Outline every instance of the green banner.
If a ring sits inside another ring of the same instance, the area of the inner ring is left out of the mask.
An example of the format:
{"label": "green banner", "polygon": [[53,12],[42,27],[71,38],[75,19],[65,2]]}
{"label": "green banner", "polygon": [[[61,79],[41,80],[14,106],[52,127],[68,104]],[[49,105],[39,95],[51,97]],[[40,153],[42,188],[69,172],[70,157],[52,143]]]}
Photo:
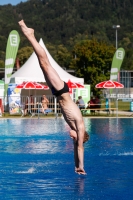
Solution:
{"label": "green banner", "polygon": [[82,96],[83,101],[84,99],[85,105],[86,107],[87,105],[87,103],[90,99],[90,85],[84,85],[84,88],[78,88],[74,89],[76,90],[75,96],[75,100],[78,100],[78,96]]}
{"label": "green banner", "polygon": [[6,48],[6,52],[5,67],[5,89],[4,96],[8,95],[7,94],[8,85],[10,81],[10,77],[11,77],[15,61],[19,45],[20,41],[20,38],[18,32],[16,30],[12,30],[9,35]]}
{"label": "green banner", "polygon": [[116,81],[120,81],[117,79],[119,79],[118,75],[119,75],[120,68],[122,64],[125,54],[125,50],[122,48],[118,48],[115,53],[113,59],[111,69],[110,80]]}

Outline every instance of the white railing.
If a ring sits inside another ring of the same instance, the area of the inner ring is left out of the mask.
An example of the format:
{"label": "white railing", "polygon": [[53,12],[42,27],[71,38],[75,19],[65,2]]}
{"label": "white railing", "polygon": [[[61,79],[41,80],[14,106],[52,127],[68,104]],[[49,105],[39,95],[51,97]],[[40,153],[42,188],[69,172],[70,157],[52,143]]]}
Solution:
{"label": "white railing", "polygon": [[129,94],[106,94],[106,96],[104,97],[109,98],[116,98],[120,99],[131,98],[131,95]]}
{"label": "white railing", "polygon": [[[56,114],[54,115],[56,116],[61,113],[61,110],[58,103],[57,104],[57,100],[55,96],[51,95],[48,95],[46,96],[49,101],[48,106],[47,104],[49,111],[50,109],[50,113]],[[34,108],[32,105],[32,108],[29,104],[29,109],[28,107],[29,112],[39,115],[41,114],[40,110],[42,110],[41,97],[43,96],[33,96]],[[23,109],[24,109],[27,101],[28,97],[24,96],[21,96],[21,104]]]}
{"label": "white railing", "polygon": [[[32,106],[29,101],[29,97],[27,96],[13,96],[13,95],[9,97],[7,103],[8,101],[8,106],[6,106],[4,105],[4,101],[3,97],[0,97],[0,100],[1,98],[3,108],[6,107],[8,107],[9,108],[5,110],[11,114],[20,114],[24,115],[25,109],[27,109],[27,114],[31,114],[31,116],[34,112],[34,115],[41,115],[40,109],[41,110],[42,110],[41,97],[43,96],[33,96],[33,101]],[[56,97],[52,95],[48,95],[46,96],[49,101],[48,106],[48,110],[49,108],[51,115],[52,113],[56,116],[61,113],[61,110],[57,101]]]}

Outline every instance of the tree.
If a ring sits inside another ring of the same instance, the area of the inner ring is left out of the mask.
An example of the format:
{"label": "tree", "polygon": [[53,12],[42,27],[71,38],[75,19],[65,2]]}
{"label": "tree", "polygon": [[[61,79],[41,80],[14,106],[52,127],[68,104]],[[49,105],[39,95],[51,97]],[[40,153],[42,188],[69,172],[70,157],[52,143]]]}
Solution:
{"label": "tree", "polygon": [[4,68],[5,66],[5,64],[3,60],[0,60],[0,68]]}
{"label": "tree", "polygon": [[125,57],[121,67],[121,69],[128,70],[133,70],[133,50],[131,49],[126,49]]}
{"label": "tree", "polygon": [[76,70],[76,76],[84,78],[85,84],[90,84],[91,86],[91,91],[93,91],[94,95],[98,95],[96,94],[99,93],[95,87],[96,84],[102,81],[109,79],[111,66],[112,60],[115,50],[115,49],[112,45],[108,46],[105,42],[99,42],[95,39],[94,38],[91,40],[85,40],[75,45],[73,52],[74,57],[73,59],[70,67]]}
{"label": "tree", "polygon": [[58,45],[57,53],[56,57],[55,57],[58,62],[58,64],[62,67],[66,69],[68,69],[68,68],[70,64],[71,56],[70,52],[68,52],[67,48],[62,45]]}
{"label": "tree", "polygon": [[33,48],[31,47],[25,47],[21,48],[18,52],[17,56],[19,59],[21,67],[28,59],[32,53],[33,52]]}

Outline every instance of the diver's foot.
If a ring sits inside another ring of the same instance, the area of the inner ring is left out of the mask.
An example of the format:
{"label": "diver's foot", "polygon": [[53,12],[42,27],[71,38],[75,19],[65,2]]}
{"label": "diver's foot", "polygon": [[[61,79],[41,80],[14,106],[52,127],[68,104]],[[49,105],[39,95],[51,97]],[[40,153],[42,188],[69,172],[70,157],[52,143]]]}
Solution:
{"label": "diver's foot", "polygon": [[32,28],[28,28],[24,22],[24,20],[22,20],[18,22],[24,35],[28,38],[32,37],[33,35],[34,37],[34,30]]}

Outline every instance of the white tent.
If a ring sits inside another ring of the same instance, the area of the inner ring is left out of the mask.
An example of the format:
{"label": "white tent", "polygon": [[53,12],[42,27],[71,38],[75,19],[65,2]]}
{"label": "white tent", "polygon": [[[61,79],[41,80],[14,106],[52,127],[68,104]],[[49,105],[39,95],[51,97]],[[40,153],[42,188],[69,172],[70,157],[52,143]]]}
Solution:
{"label": "white tent", "polygon": [[[34,51],[32,54],[23,66],[11,76],[11,78],[10,83],[14,83],[19,84],[23,82],[24,81],[29,81],[42,82],[46,82],[43,74],[41,69],[39,65],[38,59]],[[40,39],[39,43],[45,50],[49,60],[52,66],[57,72],[62,80],[66,82],[70,79],[71,81],[79,83],[84,84],[84,79],[82,78],[78,78],[68,73],[60,67],[52,57],[45,46],[42,39]]]}

